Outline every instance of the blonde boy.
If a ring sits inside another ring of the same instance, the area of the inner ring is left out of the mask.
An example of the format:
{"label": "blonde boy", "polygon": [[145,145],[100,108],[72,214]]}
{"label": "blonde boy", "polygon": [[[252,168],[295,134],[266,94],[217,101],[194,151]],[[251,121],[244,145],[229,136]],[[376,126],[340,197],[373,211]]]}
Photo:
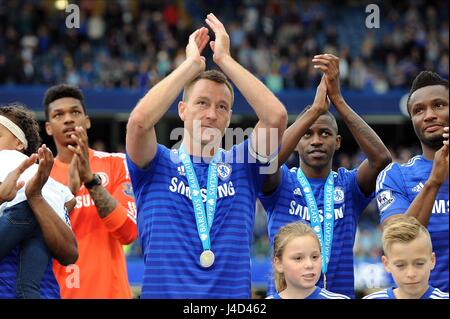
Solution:
{"label": "blonde boy", "polygon": [[391,273],[397,286],[396,288],[389,288],[370,294],[362,299],[449,299],[449,294],[429,285],[430,272],[434,269],[436,262],[436,258],[432,248],[431,238],[428,231],[416,218],[405,215],[398,215],[391,218],[384,227],[382,239],[384,255],[382,257],[383,264],[387,272]]}

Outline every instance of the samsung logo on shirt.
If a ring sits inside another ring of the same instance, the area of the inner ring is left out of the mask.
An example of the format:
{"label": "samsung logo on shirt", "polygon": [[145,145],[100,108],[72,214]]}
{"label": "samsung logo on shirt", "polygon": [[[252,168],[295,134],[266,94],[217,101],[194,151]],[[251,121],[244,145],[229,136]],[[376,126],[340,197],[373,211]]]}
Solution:
{"label": "samsung logo on shirt", "polygon": [[432,214],[443,214],[447,213],[448,215],[449,207],[449,201],[443,200],[436,200],[433,207]]}
{"label": "samsung logo on shirt", "polygon": [[75,208],[79,209],[83,207],[86,207],[95,206],[95,204],[90,195],[88,194],[84,194],[86,195],[82,195],[76,196],[76,204]]}
{"label": "samsung logo on shirt", "polygon": [[[299,204],[294,200],[293,199],[290,203],[289,214],[292,215],[299,216],[301,219],[309,221],[310,219],[310,215],[307,206],[303,206]],[[344,213],[345,205],[343,205],[338,208],[334,208],[335,216],[335,220],[340,219],[344,217]],[[320,221],[322,224],[323,220],[323,210],[319,208],[319,213]]]}
{"label": "samsung logo on shirt", "polygon": [[[189,186],[185,184],[183,180],[178,180],[178,177],[173,177],[169,186],[169,190],[174,193],[178,193],[187,197],[191,200],[191,194]],[[232,181],[218,185],[217,194],[218,198],[226,197],[235,195],[235,190]],[[206,202],[206,198],[207,190],[203,188],[201,190],[201,194],[203,202]]]}

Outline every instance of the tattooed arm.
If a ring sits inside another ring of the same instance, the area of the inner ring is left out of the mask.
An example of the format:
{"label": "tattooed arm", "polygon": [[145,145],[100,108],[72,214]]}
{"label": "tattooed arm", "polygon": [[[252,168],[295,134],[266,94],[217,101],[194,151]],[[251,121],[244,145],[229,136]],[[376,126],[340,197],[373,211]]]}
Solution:
{"label": "tattooed arm", "polygon": [[[70,137],[76,142],[76,146],[69,145],[68,148],[74,153],[71,165],[75,165],[79,174],[79,178],[82,183],[86,183],[93,180],[94,176],[90,168],[88,145],[88,139],[86,131],[80,127],[76,127],[74,134]],[[97,208],[99,214],[102,219],[107,216],[117,207],[117,200],[101,185],[96,185],[89,189],[89,192]]]}
{"label": "tattooed arm", "polygon": [[344,121],[350,130],[360,148],[367,157],[361,164],[358,169],[357,180],[359,186],[364,193],[368,195],[374,191],[378,174],[392,161],[391,154],[379,137],[367,123],[357,114],[352,110],[344,100],[343,100],[335,106]]}
{"label": "tattooed arm", "polygon": [[[129,244],[137,238],[136,215],[134,200],[132,193],[131,183],[125,169],[124,158],[114,161],[114,169],[113,167],[114,177],[110,182],[114,181],[114,185],[110,188],[111,193],[101,185],[91,186],[88,190],[95,204],[98,213],[109,232],[122,244]],[[80,181],[86,184],[93,180],[94,176],[90,168],[88,142],[88,138],[85,130],[81,127],[76,127],[72,138],[76,144],[76,146],[69,145],[68,147],[74,154],[73,162],[77,169]]]}
{"label": "tattooed arm", "polygon": [[97,185],[92,187],[88,190],[94,202],[97,209],[98,213],[101,218],[104,218],[114,211],[118,204],[117,200],[101,185]]}
{"label": "tattooed arm", "polygon": [[359,146],[368,158],[361,163],[358,169],[357,181],[360,188],[367,196],[375,190],[376,183],[376,179],[379,173],[392,161],[390,153],[379,137],[367,123],[355,112],[351,108],[345,101],[341,94],[339,86],[339,58],[330,54],[316,55],[313,60],[314,67],[324,72],[326,79],[328,96],[343,120],[351,132]]}
{"label": "tattooed arm", "polygon": [[134,241],[137,237],[136,214],[134,199],[132,193],[131,183],[126,175],[124,163],[123,159],[116,159],[112,164],[114,167],[114,177],[110,181],[112,186],[111,193],[101,185],[92,186],[88,190],[96,206],[98,213],[107,229],[109,230],[113,237],[117,239],[122,244],[128,244]]}

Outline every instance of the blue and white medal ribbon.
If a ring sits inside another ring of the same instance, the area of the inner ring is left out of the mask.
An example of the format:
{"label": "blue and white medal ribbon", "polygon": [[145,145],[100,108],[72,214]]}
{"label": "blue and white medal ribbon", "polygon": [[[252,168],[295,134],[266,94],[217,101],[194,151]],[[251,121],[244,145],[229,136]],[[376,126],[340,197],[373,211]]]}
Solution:
{"label": "blue and white medal ribbon", "polygon": [[187,152],[184,144],[183,143],[179,150],[180,158],[185,168],[186,175],[190,189],[191,196],[196,222],[198,234],[202,244],[203,250],[202,254],[200,256],[200,263],[202,267],[207,268],[212,266],[215,258],[214,254],[211,250],[211,245],[209,233],[212,225],[215,213],[217,198],[218,177],[217,168],[217,163],[221,156],[221,150],[219,150],[209,164],[208,171],[206,205],[206,211],[202,201],[201,191],[196,174],[189,155]]}
{"label": "blue and white medal ribbon", "polygon": [[324,206],[323,213],[324,223],[323,232],[318,208],[312,189],[308,180],[300,168],[297,169],[297,178],[299,182],[306,201],[311,221],[311,225],[318,237],[321,248],[322,260],[322,271],[324,278],[324,287],[326,290],[326,275],[328,264],[330,259],[334,227],[334,183],[333,172],[331,171],[325,183],[324,192]]}

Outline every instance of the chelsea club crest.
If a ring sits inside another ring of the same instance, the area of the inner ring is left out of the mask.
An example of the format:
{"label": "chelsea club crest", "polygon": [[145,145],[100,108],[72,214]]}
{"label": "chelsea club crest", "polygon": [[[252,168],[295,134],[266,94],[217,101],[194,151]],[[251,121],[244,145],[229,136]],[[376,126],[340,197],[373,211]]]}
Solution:
{"label": "chelsea club crest", "polygon": [[343,203],[345,199],[344,190],[342,187],[338,186],[339,187],[335,187],[334,194],[334,203],[337,204],[341,204]]}
{"label": "chelsea club crest", "polygon": [[226,181],[229,177],[231,175],[232,169],[230,164],[226,163],[219,163],[217,166],[218,175],[219,177],[222,181]]}

